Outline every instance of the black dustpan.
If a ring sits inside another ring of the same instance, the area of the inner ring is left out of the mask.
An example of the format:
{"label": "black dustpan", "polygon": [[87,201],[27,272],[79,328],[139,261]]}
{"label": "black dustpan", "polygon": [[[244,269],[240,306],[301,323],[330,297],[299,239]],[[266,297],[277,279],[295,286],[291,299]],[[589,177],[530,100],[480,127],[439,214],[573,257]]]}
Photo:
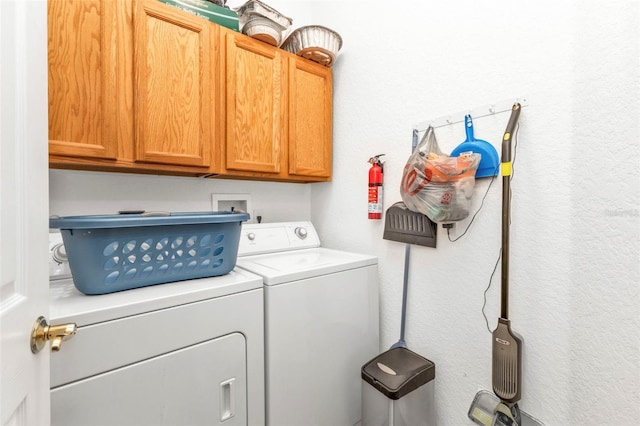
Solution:
{"label": "black dustpan", "polygon": [[384,239],[406,243],[405,248],[402,312],[400,338],[398,342],[391,346],[391,349],[398,347],[407,348],[405,341],[406,306],[407,298],[410,252],[411,244],[415,244],[430,247],[436,247],[437,225],[433,222],[425,215],[409,210],[403,202],[397,202],[388,209],[385,214],[385,226],[383,236]]}
{"label": "black dustpan", "polygon": [[388,209],[385,214],[385,226],[383,235],[383,239],[436,248],[437,225],[429,219],[426,215],[409,210],[403,202],[397,202]]}

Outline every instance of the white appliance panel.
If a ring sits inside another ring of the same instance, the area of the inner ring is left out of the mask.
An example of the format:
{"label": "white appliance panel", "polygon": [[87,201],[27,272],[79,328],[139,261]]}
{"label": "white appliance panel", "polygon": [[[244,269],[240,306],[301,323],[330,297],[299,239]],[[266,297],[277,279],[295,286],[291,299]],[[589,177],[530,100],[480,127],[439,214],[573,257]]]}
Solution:
{"label": "white appliance panel", "polygon": [[265,288],[266,319],[265,327],[267,374],[267,424],[275,426],[323,425],[350,426],[359,422],[361,415],[361,389],[360,368],[368,361],[379,353],[378,278],[376,265],[368,266]]}
{"label": "white appliance panel", "polygon": [[322,275],[334,273],[377,264],[377,259],[371,256],[329,249],[321,248],[315,248],[252,256],[239,258],[237,262],[238,266],[249,270],[262,276],[265,285],[269,286]]}
{"label": "white appliance panel", "polygon": [[247,335],[247,346],[256,355],[250,359],[256,372],[263,371],[258,364],[261,360],[264,347],[263,316],[263,288],[244,293],[206,300],[81,327],[73,338],[64,342],[61,351],[51,355],[51,386],[54,387],[117,368],[191,345],[234,332],[241,331]]}
{"label": "white appliance panel", "polygon": [[[103,425],[220,425],[247,425],[247,387],[245,339],[241,333],[228,335],[98,375],[53,389],[51,393],[52,409],[52,425],[77,426]],[[196,371],[195,378],[192,371],[185,371],[186,366]]]}
{"label": "white appliance panel", "polygon": [[238,255],[239,257],[284,251],[316,247],[320,247],[320,241],[317,233],[313,225],[309,222],[286,222],[255,224],[243,224],[239,244]]}
{"label": "white appliance panel", "polygon": [[[227,420],[223,424],[265,424],[264,313],[264,292],[261,277],[238,268],[224,276],[162,284],[103,295],[88,296],[77,291],[70,280],[51,281],[51,323],[74,322],[78,324],[77,334],[63,343],[61,351],[51,354],[52,411],[59,413],[59,424],[69,424],[75,418],[79,424],[87,424],[85,414],[109,409],[100,403],[103,395],[72,387],[79,383],[88,383],[109,393],[122,386],[118,380],[133,382],[153,369],[167,381],[167,386],[149,386],[144,393],[130,394],[133,402],[120,411],[139,411],[127,414],[134,420],[146,415],[146,406],[134,404],[136,400],[163,401],[171,385],[181,387],[184,391],[171,408],[166,410],[166,424],[188,424],[183,421],[172,422],[174,413],[193,409],[195,414],[201,412],[194,405],[204,401],[198,390],[204,377],[245,378],[242,386],[236,380],[221,391],[231,399],[231,387],[236,384],[234,400],[240,417]],[[213,344],[215,340],[228,335],[242,335],[242,351],[230,352],[226,345]],[[200,349],[217,353],[219,347],[222,357],[233,363],[238,359],[244,371],[238,374],[232,364],[217,361],[209,355],[207,363],[199,360]],[[58,406],[68,392],[77,408],[71,411],[69,419],[64,418],[67,405]],[[94,418],[98,422],[120,415],[116,410]],[[218,401],[209,398],[207,404],[218,406]],[[70,390],[55,394],[67,384]],[[207,424],[219,424],[208,420]],[[104,421],[111,424],[123,423]]]}
{"label": "white appliance panel", "polygon": [[353,426],[361,421],[361,366],[379,353],[379,330],[377,257],[323,248],[311,222],[294,222],[243,226],[237,265],[263,277],[265,292],[266,398],[267,426]]}
{"label": "white appliance panel", "polygon": [[215,277],[181,281],[155,285],[102,295],[95,295],[87,296],[77,290],[70,279],[50,282],[50,296],[51,302],[50,313],[51,319],[57,322],[74,322],[79,326],[92,324],[189,303],[242,292],[262,287],[262,278],[241,269],[236,268],[226,275]]}

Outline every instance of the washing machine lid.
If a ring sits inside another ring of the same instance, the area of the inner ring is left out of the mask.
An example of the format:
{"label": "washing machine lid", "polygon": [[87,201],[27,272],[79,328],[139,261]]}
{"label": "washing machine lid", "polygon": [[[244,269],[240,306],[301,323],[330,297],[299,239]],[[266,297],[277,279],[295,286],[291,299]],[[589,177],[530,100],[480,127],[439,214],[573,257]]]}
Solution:
{"label": "washing machine lid", "polygon": [[73,322],[80,326],[88,325],[157,310],[262,288],[262,277],[237,267],[228,274],[209,278],[195,279],[155,285],[101,295],[85,295],[76,289],[71,279],[58,280],[50,282],[50,318],[53,323]]}
{"label": "washing machine lid", "polygon": [[262,276],[265,285],[275,285],[330,274],[377,264],[377,258],[373,256],[318,247],[307,249],[296,250],[251,256],[239,257],[237,261],[237,266]]}

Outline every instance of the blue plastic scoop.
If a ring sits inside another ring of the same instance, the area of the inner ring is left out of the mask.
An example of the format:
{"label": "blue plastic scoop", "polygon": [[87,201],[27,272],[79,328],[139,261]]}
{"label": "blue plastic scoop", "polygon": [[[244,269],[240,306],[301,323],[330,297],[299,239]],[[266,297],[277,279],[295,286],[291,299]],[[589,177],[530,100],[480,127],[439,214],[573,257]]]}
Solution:
{"label": "blue plastic scoop", "polygon": [[471,115],[465,115],[465,121],[466,139],[451,152],[450,157],[457,157],[461,153],[470,151],[481,155],[481,159],[475,175],[476,178],[491,177],[498,175],[500,161],[498,152],[492,144],[486,141],[475,138],[473,124]]}

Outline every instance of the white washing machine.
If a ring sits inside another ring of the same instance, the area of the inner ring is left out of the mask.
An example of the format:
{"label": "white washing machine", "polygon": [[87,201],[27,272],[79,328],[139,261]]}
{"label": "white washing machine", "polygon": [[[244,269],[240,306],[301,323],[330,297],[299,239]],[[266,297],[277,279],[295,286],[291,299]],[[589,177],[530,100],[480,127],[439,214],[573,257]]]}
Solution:
{"label": "white washing machine", "polygon": [[379,353],[379,315],[377,257],[329,249],[321,247],[316,230],[309,221],[264,224],[245,224],[242,228],[237,266],[262,276],[265,290],[266,424],[273,426],[308,426],[315,425],[352,426],[361,420],[361,366]]}
{"label": "white washing machine", "polygon": [[77,290],[70,279],[52,280],[50,287],[51,304],[50,308],[51,324],[74,322],[78,325],[77,334],[63,343],[60,351],[51,354],[51,412],[53,425],[261,425],[265,424],[263,296],[262,278],[237,267],[227,275],[158,285],[96,296],[86,296]]}

